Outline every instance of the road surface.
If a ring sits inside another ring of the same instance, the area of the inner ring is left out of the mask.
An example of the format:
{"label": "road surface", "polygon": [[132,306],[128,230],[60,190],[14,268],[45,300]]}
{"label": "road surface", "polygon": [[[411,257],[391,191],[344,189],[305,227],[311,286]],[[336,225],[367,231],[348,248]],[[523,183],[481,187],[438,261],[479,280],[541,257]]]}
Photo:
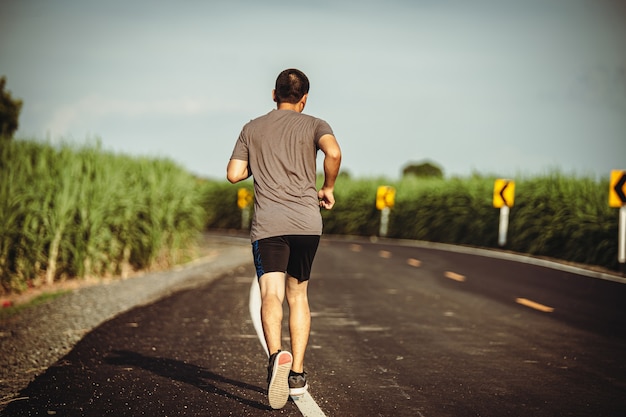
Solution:
{"label": "road surface", "polygon": [[[403,244],[323,238],[309,287],[313,323],[306,364],[313,399],[326,416],[626,416],[626,287],[625,283],[509,260]],[[2,416],[259,416],[266,415],[303,416],[292,400],[280,411],[269,409],[265,395],[266,357],[255,332],[247,307],[254,269],[251,262],[244,268],[236,269],[211,283],[176,293],[147,306],[138,307],[109,320],[85,336],[71,352],[34,381],[3,411]]]}

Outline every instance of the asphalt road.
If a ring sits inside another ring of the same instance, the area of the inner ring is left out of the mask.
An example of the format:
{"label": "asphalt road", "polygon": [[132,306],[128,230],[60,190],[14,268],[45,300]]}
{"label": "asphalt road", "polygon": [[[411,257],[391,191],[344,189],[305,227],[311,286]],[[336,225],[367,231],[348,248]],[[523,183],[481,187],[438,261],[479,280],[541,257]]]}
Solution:
{"label": "asphalt road", "polygon": [[[306,365],[313,398],[327,416],[626,416],[626,283],[583,276],[546,267],[462,253],[384,243],[323,239],[309,287],[313,324]],[[2,416],[216,416],[303,415],[292,401],[279,411],[270,410],[265,397],[266,358],[249,317],[248,296],[254,272],[251,262],[245,269],[235,270],[212,283],[176,293],[150,305],[135,308],[99,326],[84,337],[69,354],[35,380],[20,394],[24,399],[12,402]]]}

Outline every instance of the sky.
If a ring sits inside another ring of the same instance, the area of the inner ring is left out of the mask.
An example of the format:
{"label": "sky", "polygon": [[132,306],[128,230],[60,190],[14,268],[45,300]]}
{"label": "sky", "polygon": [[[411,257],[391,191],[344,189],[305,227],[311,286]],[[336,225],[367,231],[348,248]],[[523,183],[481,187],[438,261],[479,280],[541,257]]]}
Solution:
{"label": "sky", "polygon": [[354,177],[398,179],[405,165],[427,161],[441,166],[446,177],[480,174],[507,177],[542,175],[555,170],[580,176],[607,177],[612,169],[626,169],[626,8],[621,0],[479,0],[243,1],[172,1],[0,0],[0,74],[7,77],[6,89],[24,102],[16,137],[47,140],[51,142],[100,143],[104,149],[127,154],[170,158],[195,174],[211,179],[224,179],[226,165],[243,124],[275,108],[270,95],[278,72],[295,66],[309,76],[311,87],[305,112],[325,120],[331,125],[343,152],[342,169]]}

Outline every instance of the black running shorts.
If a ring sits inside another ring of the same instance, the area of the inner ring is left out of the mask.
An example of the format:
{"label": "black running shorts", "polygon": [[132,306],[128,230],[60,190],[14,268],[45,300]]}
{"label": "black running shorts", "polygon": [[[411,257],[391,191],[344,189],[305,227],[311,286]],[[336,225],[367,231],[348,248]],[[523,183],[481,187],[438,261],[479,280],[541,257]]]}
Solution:
{"label": "black running shorts", "polygon": [[267,238],[258,240],[252,243],[252,251],[258,279],[267,272],[285,272],[300,281],[305,281],[309,279],[312,265],[320,240],[320,235],[288,235]]}

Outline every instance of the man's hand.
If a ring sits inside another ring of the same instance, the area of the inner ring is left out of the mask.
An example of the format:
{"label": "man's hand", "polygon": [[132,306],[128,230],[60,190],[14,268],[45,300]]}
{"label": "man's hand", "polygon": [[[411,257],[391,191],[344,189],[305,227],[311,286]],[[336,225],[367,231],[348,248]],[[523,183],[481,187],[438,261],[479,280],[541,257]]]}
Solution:
{"label": "man's hand", "polygon": [[330,210],[334,206],[335,202],[334,194],[332,188],[321,188],[318,193],[319,203],[320,207]]}

